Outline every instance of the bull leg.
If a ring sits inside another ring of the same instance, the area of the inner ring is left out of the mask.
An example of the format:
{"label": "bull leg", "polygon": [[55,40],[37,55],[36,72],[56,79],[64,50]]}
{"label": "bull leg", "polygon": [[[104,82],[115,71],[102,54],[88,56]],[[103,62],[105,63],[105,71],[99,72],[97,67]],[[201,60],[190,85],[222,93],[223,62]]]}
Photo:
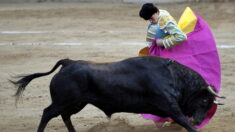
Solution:
{"label": "bull leg", "polygon": [[171,118],[176,122],[188,130],[188,132],[198,132],[186,119],[186,117],[182,114],[177,114],[179,115],[175,115],[173,116],[172,114]]}
{"label": "bull leg", "polygon": [[63,112],[61,115],[64,122],[69,132],[75,132],[76,131],[73,126],[71,120],[71,118],[70,118],[72,114],[74,114],[78,112],[83,109],[86,105],[85,102],[84,104],[80,104],[72,107],[67,108],[67,111]]}
{"label": "bull leg", "polygon": [[177,106],[173,106],[175,107],[172,107],[170,114],[172,119],[179,124],[188,130],[188,132],[198,132],[187,120],[186,118],[179,107]]}
{"label": "bull leg", "polygon": [[76,131],[73,126],[71,121],[71,117],[70,119],[71,115],[63,114],[61,115],[64,122],[69,132],[76,132]]}
{"label": "bull leg", "polygon": [[37,132],[43,132],[48,122],[53,118],[61,114],[61,112],[63,109],[62,107],[56,106],[52,104],[53,105],[51,105],[44,109],[42,117],[38,128]]}

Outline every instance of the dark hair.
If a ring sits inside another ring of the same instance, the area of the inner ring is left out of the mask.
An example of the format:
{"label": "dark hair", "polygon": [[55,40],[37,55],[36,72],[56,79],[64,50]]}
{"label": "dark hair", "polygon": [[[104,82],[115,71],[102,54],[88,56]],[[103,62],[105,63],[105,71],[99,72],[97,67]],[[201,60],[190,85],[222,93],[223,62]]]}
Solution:
{"label": "dark hair", "polygon": [[159,12],[159,9],[151,3],[145,3],[142,7],[139,13],[139,16],[146,20],[149,20],[152,16],[153,14]]}

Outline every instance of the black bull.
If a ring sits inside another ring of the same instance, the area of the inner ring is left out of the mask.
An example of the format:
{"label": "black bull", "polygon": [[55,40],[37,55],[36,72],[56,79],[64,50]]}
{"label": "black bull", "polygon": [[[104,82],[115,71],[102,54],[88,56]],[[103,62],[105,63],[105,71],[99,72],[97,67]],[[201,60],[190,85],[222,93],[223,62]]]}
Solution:
{"label": "black bull", "polygon": [[[96,63],[85,61],[75,61],[67,59],[58,61],[51,71],[44,73],[37,73],[25,76],[16,82],[10,81],[19,87],[16,93],[17,100],[19,98],[29,82],[35,78],[48,75],[56,70],[61,65],[63,66],[58,73],[52,78],[50,85],[50,89],[52,104],[44,109],[43,115],[37,132],[43,132],[47,124],[51,119],[59,115],[61,115],[66,126],[69,131],[75,131],[75,130],[70,119],[71,115],[76,113],[85,107],[88,103],[92,104],[100,109],[109,117],[114,113],[119,112],[142,113],[148,113],[162,117],[171,117],[176,122],[185,128],[190,132],[197,132],[193,125],[201,123],[205,117],[208,111],[211,107],[216,97],[220,97],[211,88],[198,73],[174,61],[157,57],[150,56],[146,57],[139,57],[131,58],[121,61],[109,63]],[[186,116],[191,117],[190,121],[186,120]]]}

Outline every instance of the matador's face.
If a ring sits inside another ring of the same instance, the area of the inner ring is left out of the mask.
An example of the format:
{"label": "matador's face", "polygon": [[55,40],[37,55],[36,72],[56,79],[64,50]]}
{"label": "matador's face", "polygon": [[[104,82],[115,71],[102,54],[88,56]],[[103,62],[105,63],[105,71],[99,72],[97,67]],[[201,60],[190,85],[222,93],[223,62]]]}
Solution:
{"label": "matador's face", "polygon": [[156,24],[158,20],[159,16],[159,12],[156,13],[155,12],[149,20],[152,24]]}

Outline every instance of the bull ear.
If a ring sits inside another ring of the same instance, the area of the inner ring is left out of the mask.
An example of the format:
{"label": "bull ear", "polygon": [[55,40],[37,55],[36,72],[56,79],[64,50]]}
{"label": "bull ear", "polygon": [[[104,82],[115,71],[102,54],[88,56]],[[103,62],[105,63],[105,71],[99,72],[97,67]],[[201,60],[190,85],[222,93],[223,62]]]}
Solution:
{"label": "bull ear", "polygon": [[227,97],[223,96],[219,96],[212,87],[213,86],[208,86],[207,89],[210,93],[216,97],[225,99]]}

